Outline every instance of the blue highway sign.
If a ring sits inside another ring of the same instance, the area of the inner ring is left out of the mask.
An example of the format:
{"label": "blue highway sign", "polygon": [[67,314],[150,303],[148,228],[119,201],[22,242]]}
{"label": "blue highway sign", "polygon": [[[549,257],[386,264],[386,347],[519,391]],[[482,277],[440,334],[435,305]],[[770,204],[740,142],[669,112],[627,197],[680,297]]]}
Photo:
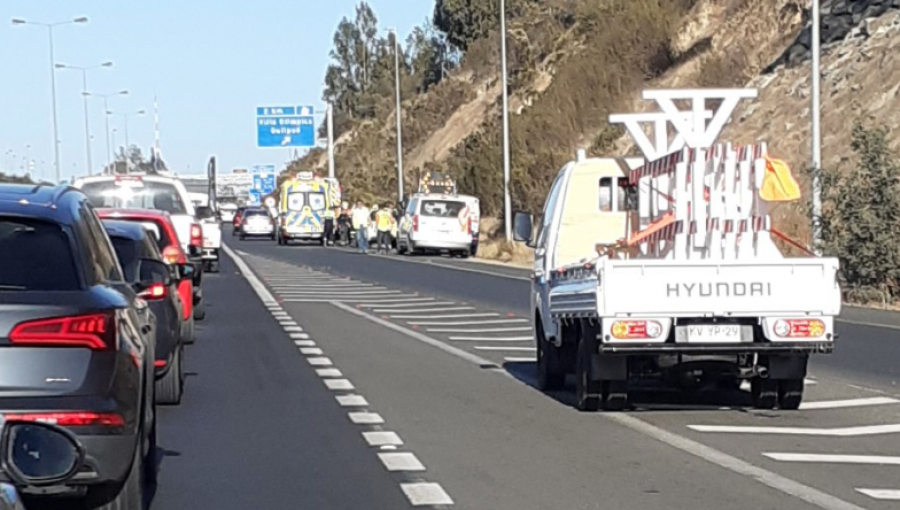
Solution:
{"label": "blue highway sign", "polygon": [[281,107],[257,107],[257,146],[261,148],[274,147],[315,147],[316,131],[314,115],[314,108],[307,106],[285,106]]}

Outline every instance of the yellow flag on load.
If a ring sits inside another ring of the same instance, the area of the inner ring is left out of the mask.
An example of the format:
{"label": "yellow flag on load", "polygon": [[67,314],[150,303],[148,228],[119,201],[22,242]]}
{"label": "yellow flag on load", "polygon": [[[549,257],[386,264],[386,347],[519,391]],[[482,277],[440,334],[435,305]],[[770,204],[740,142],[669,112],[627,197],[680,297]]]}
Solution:
{"label": "yellow flag on load", "polygon": [[766,163],[766,170],[762,185],[759,192],[761,199],[770,202],[785,202],[797,200],[801,197],[800,187],[796,180],[795,180],[787,163],[779,159],[771,158],[766,153],[765,157]]}

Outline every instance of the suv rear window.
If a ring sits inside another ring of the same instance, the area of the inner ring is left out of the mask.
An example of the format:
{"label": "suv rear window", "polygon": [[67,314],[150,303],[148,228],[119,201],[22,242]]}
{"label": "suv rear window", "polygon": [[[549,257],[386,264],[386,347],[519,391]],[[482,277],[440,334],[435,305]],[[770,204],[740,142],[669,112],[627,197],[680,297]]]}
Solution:
{"label": "suv rear window", "polygon": [[466,203],[460,201],[440,200],[424,200],[421,206],[420,215],[427,217],[435,217],[456,218],[466,206]]}
{"label": "suv rear window", "polygon": [[134,179],[130,180],[93,182],[84,184],[82,190],[88,197],[92,205],[96,208],[134,208],[160,210],[175,214],[185,214],[187,209],[176,187],[172,183],[146,181]]}
{"label": "suv rear window", "polygon": [[0,217],[0,290],[57,291],[71,291],[81,289],[72,250],[68,237],[59,225],[50,223],[25,219]]}
{"label": "suv rear window", "polygon": [[129,239],[110,235],[110,239],[113,245],[121,266],[124,272],[125,280],[132,283],[137,281],[139,262],[141,255],[140,250],[141,246],[140,243]]}
{"label": "suv rear window", "polygon": [[268,211],[260,209],[254,209],[250,210],[248,209],[244,214],[245,217],[260,216],[264,216],[268,217],[269,215]]}

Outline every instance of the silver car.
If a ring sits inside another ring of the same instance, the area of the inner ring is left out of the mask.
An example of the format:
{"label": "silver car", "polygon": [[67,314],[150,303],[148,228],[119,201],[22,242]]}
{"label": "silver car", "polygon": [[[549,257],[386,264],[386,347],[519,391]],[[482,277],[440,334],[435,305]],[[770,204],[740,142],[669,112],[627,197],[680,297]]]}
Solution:
{"label": "silver car", "polygon": [[239,233],[240,240],[244,240],[248,237],[268,237],[274,241],[276,238],[276,228],[275,221],[267,209],[260,207],[256,208],[249,208],[245,210],[241,218]]}

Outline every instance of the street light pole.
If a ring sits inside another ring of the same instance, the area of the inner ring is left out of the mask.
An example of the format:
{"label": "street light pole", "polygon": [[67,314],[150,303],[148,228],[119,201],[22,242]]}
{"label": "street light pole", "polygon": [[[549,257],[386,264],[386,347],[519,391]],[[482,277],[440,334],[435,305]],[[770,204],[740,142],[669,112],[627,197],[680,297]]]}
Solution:
{"label": "street light pole", "polygon": [[28,24],[33,25],[42,26],[48,29],[48,33],[50,56],[51,86],[53,126],[53,145],[55,161],[56,179],[57,185],[61,180],[61,173],[59,148],[57,108],[55,74],[55,62],[53,32],[54,27],[73,23],[78,24],[83,24],[89,20],[85,17],[80,17],[70,21],[54,23],[49,23],[31,22],[19,19],[12,19],[13,25],[24,25]]}
{"label": "street light pole", "polygon": [[107,157],[108,157],[107,164],[107,169],[112,165],[113,161],[111,146],[109,119],[108,108],[108,96],[104,95],[103,99],[104,109],[104,117],[105,123],[106,135]]}
{"label": "street light pole", "polygon": [[811,127],[812,159],[811,163],[812,169],[812,237],[814,251],[818,256],[822,256],[822,203],[821,199],[822,187],[822,171],[820,118],[821,114],[820,105],[820,80],[821,76],[820,63],[820,45],[821,41],[820,28],[820,0],[812,0],[812,18],[811,51],[812,55],[811,84],[811,117],[812,123]]}
{"label": "street light pole", "polygon": [[106,62],[96,66],[83,67],[61,64],[55,64],[55,67],[61,69],[71,69],[80,71],[82,75],[83,89],[82,94],[84,106],[85,135],[87,172],[89,176],[93,175],[92,168],[93,170],[89,116],[88,98],[87,75],[87,71],[95,69],[112,67],[113,62]]}
{"label": "street light pole", "polygon": [[394,37],[395,71],[395,90],[396,114],[397,162],[398,184],[398,202],[402,201],[404,197],[403,166],[402,127],[400,84],[399,53],[399,44],[397,32],[392,29],[391,31]]}
{"label": "street light pole", "polygon": [[510,161],[508,103],[508,87],[507,64],[506,35],[506,15],[505,0],[500,0],[501,57],[502,97],[503,151],[504,209],[504,227],[505,237],[508,242],[512,240],[512,228],[510,187]]}

